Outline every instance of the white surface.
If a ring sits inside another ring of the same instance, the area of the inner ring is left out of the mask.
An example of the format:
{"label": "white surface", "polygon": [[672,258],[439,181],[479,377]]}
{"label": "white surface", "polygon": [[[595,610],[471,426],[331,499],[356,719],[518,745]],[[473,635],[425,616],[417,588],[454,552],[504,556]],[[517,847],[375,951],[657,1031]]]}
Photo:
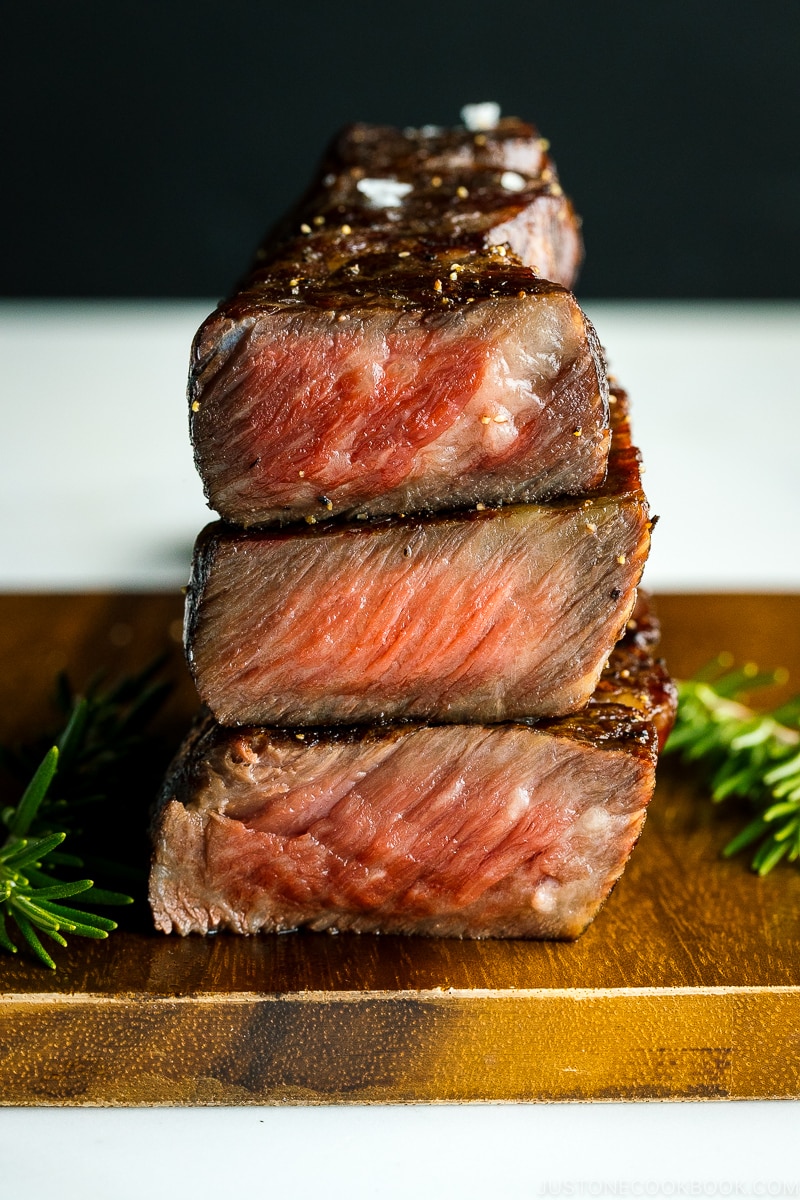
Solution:
{"label": "white surface", "polygon": [[5,1200],[79,1200],[236,1200],[242,1196],[259,1200],[513,1200],[555,1197],[796,1197],[800,1195],[799,1102],[747,1104],[505,1106],[388,1108],[126,1110],[0,1110],[0,1196]]}
{"label": "white surface", "polygon": [[797,590],[800,586],[800,387],[800,304],[750,304],[592,304],[586,305],[608,354],[610,368],[631,395],[634,440],[642,451],[645,467],[644,484],[655,513],[660,515],[645,579],[652,590]]}
{"label": "white surface", "polygon": [[[203,1200],[235,1194],[304,1198],[524,1198],[542,1196],[800,1196],[799,1103],[730,1104],[179,1110],[0,1109],[0,1199],[112,1197],[116,1200]],[[210,304],[6,305],[0,308],[3,420],[0,447],[0,496],[6,518],[0,529],[0,588],[177,587],[186,580],[193,537],[208,517],[188,450],[184,389],[189,340]],[[647,580],[655,589],[798,589],[800,581],[797,529],[800,525],[800,401],[796,358],[800,306],[594,305],[588,306],[619,377],[633,394],[635,435],[646,456],[648,492],[661,518]]]}
{"label": "white surface", "polygon": [[[178,587],[186,581],[193,538],[209,517],[189,451],[184,393],[189,344],[195,328],[212,306],[201,302],[149,304],[0,304],[3,428],[0,446],[0,502],[9,518],[0,526],[0,589]],[[645,579],[652,589],[799,589],[800,463],[800,305],[591,304],[587,307],[609,352],[612,368],[632,395],[635,438],[645,454],[645,486],[660,518]]]}
{"label": "white surface", "polygon": [[210,518],[192,462],[185,397],[189,345],[195,329],[212,306],[208,304],[5,304],[0,307],[3,431],[0,447],[0,502],[4,513],[13,515],[0,529],[0,586],[6,590],[32,588],[177,587],[186,582],[193,537]]}

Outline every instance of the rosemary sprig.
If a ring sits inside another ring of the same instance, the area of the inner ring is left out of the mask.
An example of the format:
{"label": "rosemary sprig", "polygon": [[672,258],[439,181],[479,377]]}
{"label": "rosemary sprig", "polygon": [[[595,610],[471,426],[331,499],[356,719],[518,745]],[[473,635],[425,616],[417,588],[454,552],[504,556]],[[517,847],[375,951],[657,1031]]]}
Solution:
{"label": "rosemary sprig", "polygon": [[53,824],[71,834],[82,833],[87,810],[100,803],[117,790],[118,781],[127,764],[140,754],[147,725],[160,707],[171,687],[157,677],[166,660],[161,656],[136,674],[126,676],[103,691],[104,675],[98,674],[89,683],[81,696],[76,693],[65,674],[57,676],[54,700],[64,728],[60,735],[52,732],[18,751],[0,745],[0,765],[21,782],[29,777],[51,744],[57,743],[59,750],[59,787],[57,796],[46,795],[37,816],[37,828],[52,828]]}
{"label": "rosemary sprig", "polygon": [[[58,768],[59,748],[56,744],[46,753],[17,805],[3,810],[2,819],[9,832],[0,850],[0,946],[11,954],[18,951],[8,932],[7,920],[13,921],[35,956],[47,967],[55,969],[56,964],[41,942],[37,930],[63,947],[67,945],[63,933],[73,933],[83,937],[104,938],[117,927],[116,922],[105,917],[57,902],[91,890],[90,903],[97,905],[132,904],[132,897],[95,888],[92,879],[69,881],[60,880],[42,869],[44,863],[66,839],[66,832],[54,832],[30,839],[27,835],[41,808]],[[64,734],[70,733],[71,722]]]}
{"label": "rosemary sprig", "polygon": [[[31,775],[18,802],[0,812],[0,824],[6,828],[6,838],[0,847],[0,948],[14,954],[18,949],[8,932],[11,921],[32,953],[44,965],[55,970],[55,963],[42,943],[40,934],[66,947],[65,933],[103,939],[118,926],[112,919],[61,902],[79,894],[91,906],[126,905],[134,902],[129,895],[96,887],[91,879],[64,880],[52,873],[63,868],[82,869],[84,858],[60,849],[67,836],[80,843],[87,811],[116,795],[131,759],[139,755],[145,726],[164,699],[170,685],[154,679],[164,661],[158,660],[137,674],[126,677],[105,692],[101,690],[102,677],[95,677],[82,697],[76,695],[64,675],[58,678],[56,700],[67,721],[59,737],[42,753],[42,741],[15,753],[2,747],[2,766],[16,776]],[[125,873],[126,868],[110,863],[107,868]]]}
{"label": "rosemary sprig", "polygon": [[678,682],[678,716],[665,751],[679,754],[684,761],[703,764],[713,800],[719,803],[732,796],[748,800],[754,816],[724,848],[723,853],[727,858],[755,845],[752,868],[763,877],[784,857],[791,863],[800,859],[800,696],[769,712],[758,712],[742,702],[742,697],[759,688],[786,681],[786,672],[761,673],[753,663],[731,671],[731,656],[723,655],[691,680]]}

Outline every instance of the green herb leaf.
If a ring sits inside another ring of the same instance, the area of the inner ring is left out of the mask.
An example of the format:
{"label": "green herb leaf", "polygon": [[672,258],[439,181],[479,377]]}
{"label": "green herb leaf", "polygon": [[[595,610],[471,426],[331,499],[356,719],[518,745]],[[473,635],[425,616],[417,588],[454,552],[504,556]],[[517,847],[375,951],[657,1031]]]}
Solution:
{"label": "green herb leaf", "polygon": [[46,794],[57,769],[59,754],[58,746],[54,746],[48,751],[27,787],[14,812],[9,825],[11,834],[18,838],[24,837],[31,825]]}
{"label": "green herb leaf", "polygon": [[41,907],[54,917],[63,919],[71,923],[94,929],[110,932],[117,928],[117,923],[110,919],[96,914],[74,909],[46,900],[42,902]]}
{"label": "green herb leaf", "polygon": [[93,888],[93,882],[89,880],[80,880],[69,883],[65,882],[52,886],[38,887],[30,893],[32,898],[38,901],[49,899],[57,899],[66,898],[86,891]]}
{"label": "green herb leaf", "polygon": [[17,953],[17,948],[8,936],[4,913],[0,909],[0,947],[11,953]]}
{"label": "green herb leaf", "polygon": [[9,841],[0,852],[0,861],[7,867],[18,871],[29,865],[39,861],[65,840],[66,834],[62,833],[55,833],[47,837],[36,839],[22,839],[17,842]]}
{"label": "green herb leaf", "polygon": [[92,887],[91,896],[87,898],[91,904],[103,906],[126,906],[134,902],[132,897],[123,893]]}
{"label": "green herb leaf", "polygon": [[[56,703],[65,716],[65,724],[42,757],[43,745],[18,752],[0,746],[0,760],[5,768],[29,780],[17,804],[5,807],[0,818],[8,833],[0,845],[0,950],[16,954],[19,948],[11,937],[12,926],[39,962],[53,970],[56,964],[39,939],[40,932],[62,947],[67,945],[63,933],[104,940],[117,926],[115,921],[59,902],[81,894],[83,904],[103,906],[132,904],[131,895],[95,887],[91,879],[60,879],[61,870],[83,870],[84,857],[59,849],[67,836],[81,833],[82,814],[112,797],[129,761],[140,751],[144,728],[169,691],[169,685],[155,679],[165,660],[160,659],[102,692],[102,672],[91,681],[83,697],[76,696],[63,673],[56,681]],[[132,869],[89,855],[92,874],[99,864],[101,872],[139,878]],[[58,793],[53,795],[52,781],[58,780]]]}
{"label": "green herb leaf", "polygon": [[48,968],[55,970],[56,965],[52,958],[44,948],[33,927],[22,913],[15,912],[15,919],[20,931],[36,957]]}
{"label": "green herb leaf", "polygon": [[785,679],[785,672],[762,673],[752,664],[730,671],[731,660],[723,656],[702,670],[693,680],[678,682],[678,713],[675,727],[665,749],[686,761],[701,764],[714,802],[722,802],[734,796],[746,800],[756,815],[722,850],[728,858],[751,846],[757,845],[751,866],[760,876],[769,873],[785,856],[791,863],[800,859],[800,696],[770,712],[757,712],[742,702],[753,690]]}

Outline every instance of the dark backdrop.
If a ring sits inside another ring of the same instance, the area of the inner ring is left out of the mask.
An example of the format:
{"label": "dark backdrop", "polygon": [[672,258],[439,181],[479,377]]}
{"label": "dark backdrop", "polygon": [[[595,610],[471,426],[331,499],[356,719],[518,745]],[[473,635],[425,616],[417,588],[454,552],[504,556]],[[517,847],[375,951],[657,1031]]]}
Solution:
{"label": "dark backdrop", "polygon": [[89,0],[31,0],[8,8],[3,21],[4,65],[0,78],[6,133],[2,203],[7,245],[0,259],[0,292],[14,296],[214,296],[224,294],[244,266],[263,231],[304,186],[325,143],[338,126],[356,119],[403,124],[454,123],[464,102],[496,98],[506,112],[533,119],[551,142],[564,184],[584,216],[588,255],[579,290],[586,296],[653,297],[794,297],[798,296],[800,186],[797,0],[667,2],[663,0],[430,0],[275,3],[264,0]]}

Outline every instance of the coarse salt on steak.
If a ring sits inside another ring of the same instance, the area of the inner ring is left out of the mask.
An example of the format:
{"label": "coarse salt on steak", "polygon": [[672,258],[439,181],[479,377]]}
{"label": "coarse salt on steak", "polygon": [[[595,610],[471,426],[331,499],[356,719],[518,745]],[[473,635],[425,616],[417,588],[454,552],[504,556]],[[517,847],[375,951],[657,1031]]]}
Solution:
{"label": "coarse salt on steak", "polygon": [[512,498],[541,499],[584,491],[602,480],[608,452],[607,381],[596,334],[572,296],[533,261],[530,213],[546,200],[566,204],[534,130],[514,121],[501,124],[480,146],[467,131],[420,134],[362,126],[348,132],[300,209],[263,246],[252,272],[203,324],[194,341],[189,381],[190,425],[195,458],[210,505],[227,520],[245,526],[348,513],[391,514]]}

